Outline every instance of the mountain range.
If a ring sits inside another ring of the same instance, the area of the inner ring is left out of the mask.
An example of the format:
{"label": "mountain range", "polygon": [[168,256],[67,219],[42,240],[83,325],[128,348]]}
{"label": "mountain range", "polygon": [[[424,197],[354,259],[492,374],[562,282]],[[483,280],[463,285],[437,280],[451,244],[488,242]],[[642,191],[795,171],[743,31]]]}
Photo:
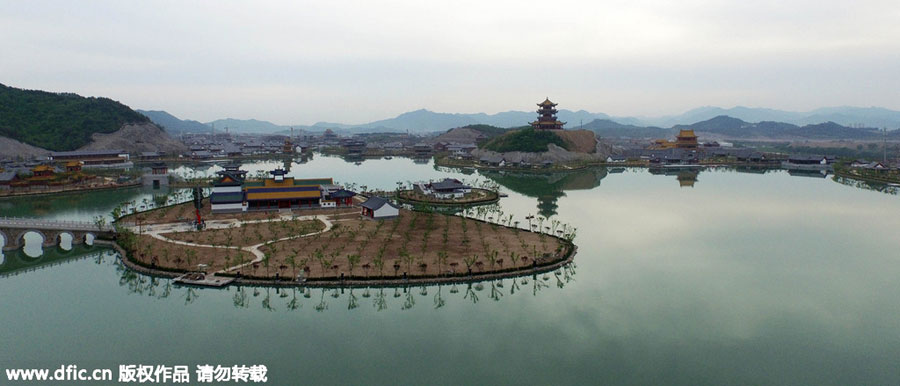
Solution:
{"label": "mountain range", "polygon": [[[877,140],[882,138],[883,133],[879,129],[868,127],[856,127],[846,126],[833,122],[810,124],[802,126],[784,122],[764,121],[753,123],[725,115],[721,115],[709,119],[685,125],[676,125],[670,128],[664,128],[649,126],[626,125],[609,120],[596,120],[586,124],[583,128],[591,130],[601,137],[612,138],[671,138],[680,130],[686,129],[693,130],[699,137],[722,139],[812,140],[839,140],[843,139],[864,140]],[[900,130],[892,130],[887,135],[892,139],[900,138]]]}
{"label": "mountain range", "polygon": [[[727,116],[747,122],[778,122],[801,127],[831,122],[847,127],[885,127],[890,130],[900,127],[900,112],[878,107],[834,107],[817,109],[807,112],[796,112],[763,108],[738,107],[726,109],[718,107],[703,107],[691,110],[679,115],[660,117],[613,117],[603,113],[594,113],[582,110],[577,111],[561,110],[558,115],[560,120],[567,122],[566,128],[577,128],[583,125],[587,129],[602,127],[608,130],[614,128],[618,130],[639,129],[651,132],[655,129],[687,125],[712,119],[721,116]],[[163,111],[138,110],[152,119],[156,123],[176,132],[200,132],[208,130],[214,125],[217,131],[227,128],[233,132],[256,133],[287,133],[292,126],[297,131],[318,132],[330,129],[342,134],[373,132],[407,132],[418,134],[443,131],[453,128],[476,124],[485,124],[498,127],[516,127],[525,125],[536,118],[536,112],[510,111],[493,114],[477,113],[468,114],[458,113],[442,113],[421,109],[401,114],[395,117],[361,124],[349,124],[330,122],[319,122],[312,125],[280,125],[263,120],[226,118],[204,123],[179,119]]]}

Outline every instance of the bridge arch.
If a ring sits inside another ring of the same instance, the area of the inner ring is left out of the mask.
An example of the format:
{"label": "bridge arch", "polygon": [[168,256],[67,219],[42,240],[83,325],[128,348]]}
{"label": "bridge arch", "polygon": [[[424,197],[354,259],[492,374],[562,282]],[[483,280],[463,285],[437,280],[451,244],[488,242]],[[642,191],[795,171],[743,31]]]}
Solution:
{"label": "bridge arch", "polygon": [[9,244],[9,239],[2,229],[0,229],[0,248],[2,248],[2,250],[6,250],[7,244]]}
{"label": "bridge arch", "polygon": [[[26,256],[33,257],[37,257],[43,254],[43,248],[48,245],[52,246],[55,241],[54,239],[48,239],[48,236],[42,231],[38,229],[23,229],[17,236],[15,244],[22,248]],[[25,238],[28,233],[33,233],[40,237],[41,240],[38,247],[32,247],[40,249],[36,255],[28,252],[32,252],[30,247],[27,243]]]}
{"label": "bridge arch", "polygon": [[[76,236],[74,232],[66,231],[59,231],[56,236],[54,242],[58,248],[64,251],[71,251],[77,243],[76,240]],[[68,238],[68,243],[66,242],[66,238]],[[68,248],[64,247],[68,244]]]}
{"label": "bridge arch", "polygon": [[94,246],[95,242],[97,238],[95,233],[91,232],[85,232],[80,236],[79,241],[80,243],[89,246]]}

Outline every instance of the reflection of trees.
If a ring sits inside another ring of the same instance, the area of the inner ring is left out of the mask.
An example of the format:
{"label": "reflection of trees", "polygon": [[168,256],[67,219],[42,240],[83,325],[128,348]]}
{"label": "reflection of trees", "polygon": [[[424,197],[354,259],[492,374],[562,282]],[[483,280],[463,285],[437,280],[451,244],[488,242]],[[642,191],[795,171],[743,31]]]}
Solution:
{"label": "reflection of trees", "polygon": [[197,289],[193,287],[186,287],[185,296],[184,294],[185,301],[185,305],[187,305],[196,301],[199,297],[199,293]]}
{"label": "reflection of trees", "polygon": [[442,285],[439,284],[436,292],[433,299],[434,301],[434,308],[436,309],[440,308],[444,306],[446,302],[443,298],[442,295]]}
{"label": "reflection of trees", "polygon": [[472,283],[468,283],[467,286],[464,297],[464,299],[468,299],[467,298],[473,302],[473,304],[477,303],[479,299],[478,298],[477,294],[473,291],[473,287]]}
{"label": "reflection of trees", "polygon": [[385,295],[384,288],[379,288],[379,290],[376,294],[373,300],[373,305],[377,311],[381,311],[387,308],[387,304]]}
{"label": "reflection of trees", "polygon": [[322,287],[321,292],[320,300],[319,302],[314,308],[317,312],[321,312],[328,309],[328,306],[325,300],[325,293],[326,289]]}
{"label": "reflection of trees", "polygon": [[352,288],[350,288],[348,296],[348,310],[352,310],[357,308],[359,307],[357,298],[354,293]]}
{"label": "reflection of trees", "polygon": [[[391,301],[399,305],[398,310],[411,310],[416,304],[416,298],[420,296],[426,299],[430,294],[434,310],[443,309],[452,298],[461,299],[476,304],[481,300],[482,292],[487,293],[490,299],[497,302],[521,292],[523,288],[531,287],[531,296],[535,296],[549,288],[562,289],[575,278],[576,270],[575,264],[567,264],[553,271],[507,279],[488,280],[479,282],[408,286],[365,288],[342,287],[318,288],[320,295],[318,300],[313,300],[313,307],[318,313],[329,309],[327,298],[339,299],[346,296],[348,312],[360,308],[360,290],[362,298],[372,298],[372,306],[376,312],[387,310]],[[281,310],[290,311],[301,309],[305,299],[311,299],[313,290],[305,287],[295,288],[234,286],[221,289],[186,287],[181,297],[186,305],[199,301],[203,291],[234,292],[229,294],[235,308],[252,308],[251,305],[256,305],[265,311],[274,312]],[[123,266],[116,259],[111,261],[119,272],[120,286],[127,289],[129,293],[145,295],[158,299],[167,299],[171,293],[173,285],[171,279],[164,279],[141,275]],[[249,301],[254,297],[259,297],[260,303]],[[443,291],[449,285],[449,294]],[[509,285],[509,293],[504,292]]]}
{"label": "reflection of trees", "polygon": [[415,304],[415,299],[413,295],[412,291],[410,291],[408,287],[404,287],[403,291],[405,295],[404,300],[404,302],[401,308],[401,310],[407,310],[412,308]]}
{"label": "reflection of trees", "polygon": [[833,180],[843,185],[854,187],[860,189],[869,190],[897,196],[900,191],[900,187],[889,185],[884,183],[870,182],[837,176],[834,176]]}
{"label": "reflection of trees", "polygon": [[236,308],[246,308],[249,306],[248,295],[244,286],[238,287],[233,296],[233,303]]}

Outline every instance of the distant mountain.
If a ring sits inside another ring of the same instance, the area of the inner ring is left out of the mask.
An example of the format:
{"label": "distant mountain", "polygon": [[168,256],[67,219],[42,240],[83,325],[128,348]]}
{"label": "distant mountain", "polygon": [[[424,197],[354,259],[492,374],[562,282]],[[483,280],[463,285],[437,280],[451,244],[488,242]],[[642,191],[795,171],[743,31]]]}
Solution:
{"label": "distant mountain", "polygon": [[215,127],[216,131],[224,131],[226,127],[232,132],[254,133],[263,134],[271,134],[278,131],[289,130],[291,126],[282,126],[266,121],[254,119],[248,119],[244,120],[240,119],[227,118],[205,123],[206,125]]}
{"label": "distant mountain", "polygon": [[210,132],[210,126],[194,120],[182,120],[172,115],[165,111],[149,110],[136,110],[140,113],[146,116],[157,125],[166,129],[171,133],[191,133]]}
{"label": "distant mountain", "polygon": [[138,124],[149,123],[151,119],[110,98],[84,97],[71,93],[56,93],[43,91],[18,89],[0,84],[0,135],[37,147],[58,151],[74,150],[90,143],[94,134],[106,134],[116,132],[127,124]]}
{"label": "distant mountain", "polygon": [[645,127],[628,124],[623,124],[607,119],[596,119],[584,125],[584,129],[594,131],[600,138],[607,137],[654,138],[664,138],[672,135],[672,130],[656,127]]}
{"label": "distant mountain", "polygon": [[675,125],[672,130],[691,129],[697,132],[715,134],[727,138],[757,138],[780,139],[877,139],[882,135],[876,128],[857,128],[844,126],[833,122],[822,123],[811,125],[799,126],[788,123],[767,121],[755,123],[749,123],[739,119],[727,116],[718,116],[711,119],[694,123],[690,125]]}
{"label": "distant mountain", "polygon": [[[653,125],[665,127],[708,120],[718,116],[727,116],[737,118],[747,122],[761,122],[766,121],[790,123],[796,125],[804,125],[834,122],[845,126],[862,127],[886,127],[890,130],[900,128],[900,112],[883,108],[873,107],[866,108],[856,107],[834,107],[822,108],[807,112],[796,112],[762,108],[754,108],[739,106],[727,109],[708,106],[690,110],[680,115],[651,118],[630,119],[629,123],[639,125]],[[622,121],[625,119],[616,119]]]}
{"label": "distant mountain", "polygon": [[[614,138],[672,138],[679,130],[686,129],[694,130],[701,138],[742,139],[782,139],[786,140],[805,139],[815,139],[830,140],[843,139],[868,140],[881,138],[881,132],[874,128],[861,128],[844,126],[834,122],[829,122],[800,126],[785,122],[765,121],[752,123],[733,117],[723,115],[685,125],[675,125],[670,128],[649,127],[633,125],[626,125],[610,120],[595,120],[585,125],[585,129],[592,130],[601,137]],[[900,137],[900,130],[888,133],[891,138]]]}
{"label": "distant mountain", "polygon": [[[558,116],[561,121],[567,122],[565,129],[577,129],[583,124],[585,129],[593,130],[602,136],[616,136],[623,127],[610,126],[610,122],[628,126],[657,129],[702,122],[721,116],[727,116],[747,122],[781,122],[799,126],[832,122],[848,127],[886,127],[890,129],[900,127],[900,112],[882,108],[836,107],[824,108],[806,112],[795,112],[763,108],[740,107],[726,108],[708,106],[691,110],[679,115],[659,117],[612,117],[606,114],[583,111],[560,110]],[[526,125],[538,116],[535,111],[507,111],[494,114],[478,113],[443,113],[421,109],[401,114],[395,117],[361,124],[348,124],[333,122],[318,122],[312,125],[281,125],[259,120],[221,119],[206,124],[215,124],[217,131],[227,127],[234,132],[259,133],[284,133],[292,127],[309,132],[320,132],[331,129],[344,134],[382,132],[408,132],[416,134],[434,133],[463,126],[481,124],[506,128]],[[593,128],[587,126],[595,121]],[[646,135],[653,134],[651,129]]]}

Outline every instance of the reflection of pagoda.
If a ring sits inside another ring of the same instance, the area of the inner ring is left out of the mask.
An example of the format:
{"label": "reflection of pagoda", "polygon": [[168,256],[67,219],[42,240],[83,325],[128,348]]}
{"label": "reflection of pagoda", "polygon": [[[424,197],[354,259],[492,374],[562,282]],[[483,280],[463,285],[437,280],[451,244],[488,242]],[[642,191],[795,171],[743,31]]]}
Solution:
{"label": "reflection of pagoda", "polygon": [[536,105],[541,108],[536,112],[539,113],[538,120],[530,123],[533,128],[537,130],[562,130],[563,126],[566,123],[558,120],[555,114],[559,111],[554,107],[558,105],[552,102],[547,98],[546,100]]}
{"label": "reflection of pagoda", "polygon": [[698,174],[699,176],[699,171],[682,171],[684,172],[679,172],[676,178],[679,182],[679,187],[693,187],[697,180]]}

